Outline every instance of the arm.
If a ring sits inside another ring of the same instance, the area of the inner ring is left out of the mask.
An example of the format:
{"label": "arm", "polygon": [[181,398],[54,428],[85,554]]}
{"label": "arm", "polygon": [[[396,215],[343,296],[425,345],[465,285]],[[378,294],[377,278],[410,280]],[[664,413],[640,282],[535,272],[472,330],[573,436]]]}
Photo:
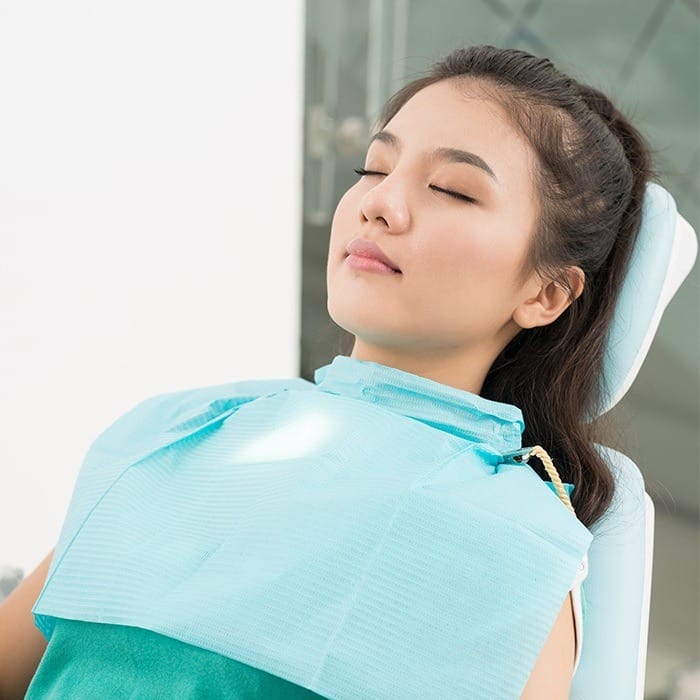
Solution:
{"label": "arm", "polygon": [[33,572],[21,581],[0,606],[0,700],[12,700],[16,698],[23,698],[47,646],[46,640],[34,623],[31,610],[43,587],[54,552],[53,548]]}
{"label": "arm", "polygon": [[570,696],[570,689],[572,680],[575,655],[575,633],[572,596],[569,592],[532,671],[520,700],[568,700]]}

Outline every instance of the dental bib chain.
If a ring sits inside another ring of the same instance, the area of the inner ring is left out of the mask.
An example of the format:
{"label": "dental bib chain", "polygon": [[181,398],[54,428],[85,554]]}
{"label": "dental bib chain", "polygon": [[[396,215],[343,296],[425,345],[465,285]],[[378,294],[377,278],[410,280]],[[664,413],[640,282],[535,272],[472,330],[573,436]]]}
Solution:
{"label": "dental bib chain", "polygon": [[537,445],[532,447],[523,448],[506,456],[506,461],[511,462],[520,463],[527,462],[530,456],[535,456],[540,459],[555,488],[557,493],[564,504],[575,516],[576,514],[568,495],[562,484],[561,479],[555,467],[551,458],[543,447]]}

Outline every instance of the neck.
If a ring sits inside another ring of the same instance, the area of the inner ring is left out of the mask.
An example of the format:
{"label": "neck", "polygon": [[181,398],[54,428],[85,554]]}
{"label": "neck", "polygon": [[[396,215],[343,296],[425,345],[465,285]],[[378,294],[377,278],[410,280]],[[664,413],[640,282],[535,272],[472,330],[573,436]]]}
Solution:
{"label": "neck", "polygon": [[374,362],[415,374],[444,384],[456,388],[479,394],[489,369],[495,357],[485,352],[462,348],[454,349],[426,348],[423,352],[414,345],[407,349],[369,344],[356,338],[350,357],[356,359]]}

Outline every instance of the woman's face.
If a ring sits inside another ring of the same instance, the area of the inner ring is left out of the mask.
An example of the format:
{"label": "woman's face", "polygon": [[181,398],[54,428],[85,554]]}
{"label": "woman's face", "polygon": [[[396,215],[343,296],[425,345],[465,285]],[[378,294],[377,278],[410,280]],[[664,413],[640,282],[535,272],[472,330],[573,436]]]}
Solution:
{"label": "woman's face", "polygon": [[[374,174],[363,175],[340,199],[332,221],[327,272],[328,311],[333,321],[357,337],[353,356],[384,362],[412,353],[415,357],[468,359],[483,368],[483,377],[498,353],[521,328],[513,315],[519,307],[527,323],[527,300],[538,293],[542,283],[534,276],[523,286],[515,285],[535,226],[534,153],[495,103],[479,96],[467,97],[452,83],[443,80],[421,90],[404,105],[369,146],[363,166]],[[375,242],[402,272],[389,274],[357,268],[348,261],[346,247],[356,238]],[[455,192],[476,201],[466,201],[440,190]]]}

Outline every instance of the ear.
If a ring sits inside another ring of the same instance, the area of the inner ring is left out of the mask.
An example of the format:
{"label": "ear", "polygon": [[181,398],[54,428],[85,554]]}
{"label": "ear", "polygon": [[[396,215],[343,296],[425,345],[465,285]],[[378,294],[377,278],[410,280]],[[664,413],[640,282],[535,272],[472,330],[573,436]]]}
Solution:
{"label": "ear", "polygon": [[[550,281],[542,287],[540,279],[538,290],[535,295],[528,298],[520,304],[513,312],[513,320],[522,328],[529,328],[547,325],[556,320],[570,305],[569,297],[565,289],[556,281]],[[582,293],[585,282],[585,275],[579,266],[570,266],[564,271],[572,287],[575,299]]]}

